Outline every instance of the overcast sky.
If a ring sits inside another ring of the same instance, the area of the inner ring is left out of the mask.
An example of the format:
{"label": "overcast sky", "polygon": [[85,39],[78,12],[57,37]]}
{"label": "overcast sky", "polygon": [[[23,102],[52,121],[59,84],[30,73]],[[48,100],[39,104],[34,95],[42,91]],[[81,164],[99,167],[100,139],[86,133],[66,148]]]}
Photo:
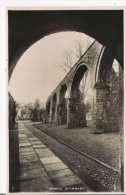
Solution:
{"label": "overcast sky", "polygon": [[83,51],[85,51],[87,44],[87,43],[90,39],[90,43],[91,43],[95,40],[82,33],[72,32],[63,32],[59,33],[56,33],[45,37],[34,44],[24,53],[18,62],[13,72],[10,82],[9,86],[9,90],[16,102],[23,103],[34,102],[37,97],[38,97],[40,101],[45,102],[50,94],[64,77],[65,77],[66,73],[59,67],[59,64],[63,62],[63,50],[66,49],[75,51],[75,47],[76,43],[77,40],[81,40],[83,43]]}

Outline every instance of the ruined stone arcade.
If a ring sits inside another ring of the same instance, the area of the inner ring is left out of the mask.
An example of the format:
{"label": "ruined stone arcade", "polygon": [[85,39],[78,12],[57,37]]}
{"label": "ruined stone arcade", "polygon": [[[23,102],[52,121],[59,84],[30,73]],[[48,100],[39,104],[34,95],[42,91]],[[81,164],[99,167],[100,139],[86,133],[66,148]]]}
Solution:
{"label": "ruined stone arcade", "polygon": [[46,104],[48,119],[49,123],[55,123],[59,125],[67,124],[67,128],[82,127],[87,126],[85,106],[83,95],[79,87],[81,81],[86,72],[88,71],[90,81],[90,85],[92,97],[92,115],[93,129],[94,133],[101,133],[109,131],[119,131],[119,79],[112,66],[113,64],[114,58],[107,48],[102,46],[99,42],[95,41],[93,43],[73,67],[66,76],[54,90],[48,98]]}

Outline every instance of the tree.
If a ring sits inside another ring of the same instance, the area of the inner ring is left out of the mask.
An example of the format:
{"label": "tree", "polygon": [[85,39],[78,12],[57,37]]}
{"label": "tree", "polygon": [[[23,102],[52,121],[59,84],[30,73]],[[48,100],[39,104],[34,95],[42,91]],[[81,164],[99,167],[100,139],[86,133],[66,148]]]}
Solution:
{"label": "tree", "polygon": [[68,50],[63,49],[65,50],[62,51],[63,61],[62,63],[58,65],[61,69],[67,73],[72,69],[73,65],[73,54],[72,50],[68,49]]}
{"label": "tree", "polygon": [[[68,49],[63,50],[62,54],[63,58],[63,62],[58,65],[61,69],[67,73],[70,71],[75,63],[76,62],[81,58],[84,53],[84,51],[85,51],[89,48],[90,44],[90,40],[87,40],[86,44],[84,46],[84,43],[81,38],[82,37],[78,37],[75,41],[75,48],[74,50]],[[87,70],[82,79],[80,83],[79,89],[80,89],[83,95],[83,100],[85,100],[85,97],[89,94],[87,94],[90,87],[90,80],[88,78],[88,70]]]}
{"label": "tree", "polygon": [[22,109],[21,112],[21,116],[24,117],[22,116],[26,114],[25,110]]}
{"label": "tree", "polygon": [[[84,49],[86,51],[89,47],[91,45],[90,40],[87,40],[87,42],[85,46],[86,47],[83,47],[83,43],[80,37],[77,39],[76,38],[76,43],[75,45],[76,51],[75,55],[77,56],[78,60],[81,58],[84,53]],[[90,81],[88,77],[88,70],[87,70],[84,75],[80,83],[80,86],[79,87],[82,92],[83,96],[83,100],[85,100],[85,96],[86,97],[88,93],[87,93],[90,87]]]}
{"label": "tree", "polygon": [[34,103],[34,110],[39,111],[40,110],[40,106],[39,99],[37,98]]}

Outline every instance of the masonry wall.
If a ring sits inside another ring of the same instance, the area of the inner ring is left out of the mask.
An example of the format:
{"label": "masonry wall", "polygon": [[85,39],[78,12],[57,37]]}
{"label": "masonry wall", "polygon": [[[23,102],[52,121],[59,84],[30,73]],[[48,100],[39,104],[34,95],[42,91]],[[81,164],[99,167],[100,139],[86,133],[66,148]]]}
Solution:
{"label": "masonry wall", "polygon": [[10,128],[14,125],[15,121],[15,102],[13,98],[10,93],[8,94],[9,98],[9,117],[8,115],[9,119],[9,128]]}

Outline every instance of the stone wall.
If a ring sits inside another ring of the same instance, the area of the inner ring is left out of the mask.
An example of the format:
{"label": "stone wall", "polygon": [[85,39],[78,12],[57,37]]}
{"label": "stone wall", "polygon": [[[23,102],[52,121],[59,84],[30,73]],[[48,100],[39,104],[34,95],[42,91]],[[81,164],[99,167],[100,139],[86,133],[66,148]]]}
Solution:
{"label": "stone wall", "polygon": [[9,128],[10,128],[14,125],[15,121],[15,115],[16,111],[15,108],[16,110],[15,106],[15,102],[13,98],[10,93],[8,94],[9,98]]}

